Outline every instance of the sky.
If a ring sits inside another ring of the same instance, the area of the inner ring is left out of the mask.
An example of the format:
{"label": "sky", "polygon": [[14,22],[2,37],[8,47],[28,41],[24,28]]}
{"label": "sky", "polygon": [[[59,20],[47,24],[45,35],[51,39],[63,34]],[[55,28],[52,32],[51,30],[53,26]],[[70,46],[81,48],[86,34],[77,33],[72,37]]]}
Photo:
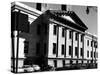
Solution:
{"label": "sky", "polygon": [[[97,35],[97,29],[98,29],[98,25],[97,25],[97,11],[96,12],[94,8],[91,8],[89,9],[89,14],[86,13],[86,9],[88,8],[86,6],[79,6],[79,5],[69,5],[70,6],[72,11],[74,11],[88,28],[87,32],[94,34],[94,35]],[[58,10],[62,8],[59,7],[59,4],[56,4],[56,7],[55,4],[49,4],[49,6],[48,6],[49,9],[52,9],[52,8]],[[27,4],[26,2],[21,2],[31,7],[33,7],[34,8],[36,5],[35,3],[28,2]],[[67,5],[67,4],[66,4]],[[68,7],[68,6],[67,6]]]}
{"label": "sky", "polygon": [[86,6],[72,6],[73,11],[77,12],[76,13],[85,24],[88,28],[87,32],[89,32],[93,34],[97,35],[97,31],[98,27],[97,22],[97,10],[96,12],[94,8],[90,8],[89,10],[89,14],[86,14]]}

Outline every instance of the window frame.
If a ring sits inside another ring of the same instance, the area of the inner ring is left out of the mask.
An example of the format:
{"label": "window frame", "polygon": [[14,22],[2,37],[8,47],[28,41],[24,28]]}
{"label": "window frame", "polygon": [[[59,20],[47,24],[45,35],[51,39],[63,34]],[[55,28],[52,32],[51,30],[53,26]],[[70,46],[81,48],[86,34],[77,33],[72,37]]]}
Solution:
{"label": "window frame", "polygon": [[53,54],[56,54],[57,48],[57,44],[55,43],[53,43]]}
{"label": "window frame", "polygon": [[58,26],[54,25],[53,30],[53,34],[56,35],[57,35],[57,27]]}
{"label": "window frame", "polygon": [[24,41],[24,53],[27,54],[28,54],[29,46],[29,41]]}
{"label": "window frame", "polygon": [[72,31],[69,31],[69,39],[72,39]]}
{"label": "window frame", "polygon": [[66,29],[62,28],[62,37],[65,37],[65,30]]}
{"label": "window frame", "polygon": [[72,51],[72,46],[69,46],[69,55],[73,54],[71,53]]}
{"label": "window frame", "polygon": [[75,47],[75,56],[78,56],[78,47]]}
{"label": "window frame", "polygon": [[65,51],[65,45],[63,44],[61,45],[62,49],[61,47],[62,51],[62,55],[64,55]]}

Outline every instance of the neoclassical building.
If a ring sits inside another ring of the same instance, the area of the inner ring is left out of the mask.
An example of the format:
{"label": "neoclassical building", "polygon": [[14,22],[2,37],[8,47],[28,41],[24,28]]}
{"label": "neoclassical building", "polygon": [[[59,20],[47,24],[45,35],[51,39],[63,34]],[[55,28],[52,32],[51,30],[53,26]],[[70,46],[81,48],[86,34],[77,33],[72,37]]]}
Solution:
{"label": "neoclassical building", "polygon": [[[97,66],[97,43],[97,37],[87,32],[88,28],[81,20],[75,12],[71,10],[67,9],[70,8],[70,7],[67,8],[66,5],[61,5],[59,6],[60,10],[45,10],[41,11],[41,4],[39,3],[37,3],[37,7],[36,8],[32,8],[23,4],[24,3],[14,2],[16,3],[12,3],[12,12],[11,16],[13,22],[12,23],[11,36],[12,34],[12,71],[17,73],[18,72],[24,72],[23,66],[26,65],[31,65],[35,64],[40,66],[40,67],[49,65],[50,66],[55,67],[55,70],[67,69],[74,68],[74,69],[79,68],[77,69],[84,68],[96,68]],[[51,6],[47,5],[45,6],[49,6],[49,7]]]}

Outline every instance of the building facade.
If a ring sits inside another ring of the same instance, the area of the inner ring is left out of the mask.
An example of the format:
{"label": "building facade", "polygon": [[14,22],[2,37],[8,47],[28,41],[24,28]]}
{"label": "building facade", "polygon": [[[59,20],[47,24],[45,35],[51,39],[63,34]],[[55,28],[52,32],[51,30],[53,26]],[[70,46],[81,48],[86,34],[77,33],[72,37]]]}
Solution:
{"label": "building facade", "polygon": [[[12,4],[12,11],[13,13],[18,12],[21,14],[27,15],[27,20],[29,23],[30,24],[23,29],[23,26],[22,29],[16,29],[12,30],[12,34],[14,37],[12,38],[14,42],[14,45],[12,49],[12,71],[15,72],[24,72],[23,66],[26,65],[31,65],[35,64],[40,66],[42,70],[43,67],[48,65],[54,67],[56,71],[57,70],[67,69],[71,69],[92,68],[96,68],[97,66],[97,43],[97,37],[91,34],[86,32],[86,31],[88,28],[81,20],[76,14],[73,10],[72,12],[69,6],[67,9],[69,10],[66,10],[66,6],[65,5],[61,5],[60,8],[60,10],[54,10],[56,9],[41,11],[41,9],[38,5],[41,6],[41,5],[42,4],[38,3],[36,8],[38,9],[31,8],[27,6],[22,3],[17,2]],[[28,32],[26,31],[27,29],[28,27]],[[45,6],[49,6],[49,7],[51,6],[47,5]],[[24,17],[23,19],[25,19]]]}

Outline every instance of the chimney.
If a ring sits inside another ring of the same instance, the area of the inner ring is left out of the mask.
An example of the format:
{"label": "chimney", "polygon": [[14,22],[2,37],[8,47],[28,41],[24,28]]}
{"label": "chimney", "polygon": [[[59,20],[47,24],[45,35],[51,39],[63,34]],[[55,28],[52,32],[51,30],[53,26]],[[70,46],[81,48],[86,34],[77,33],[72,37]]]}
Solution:
{"label": "chimney", "polygon": [[61,9],[62,11],[66,11],[66,5],[61,5]]}
{"label": "chimney", "polygon": [[36,5],[36,9],[41,11],[41,6],[42,4],[41,3],[37,3]]}

